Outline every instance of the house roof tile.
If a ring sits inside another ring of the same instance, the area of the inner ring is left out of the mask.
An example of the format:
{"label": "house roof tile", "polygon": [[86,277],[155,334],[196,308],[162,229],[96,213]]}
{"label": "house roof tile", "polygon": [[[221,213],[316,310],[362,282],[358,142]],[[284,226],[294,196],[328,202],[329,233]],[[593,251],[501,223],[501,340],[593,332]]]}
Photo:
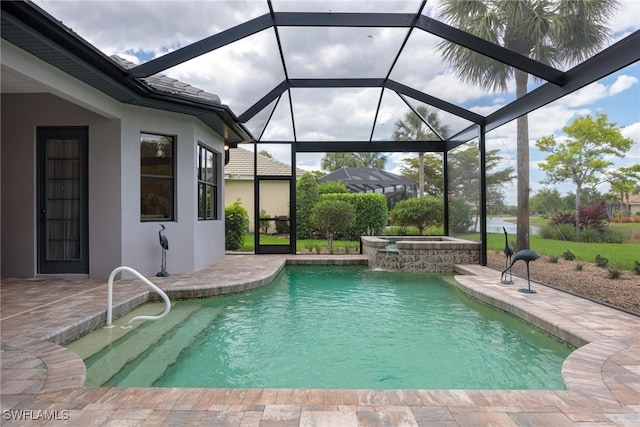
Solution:
{"label": "house roof tile", "polygon": [[[157,74],[148,77],[140,79],[156,90],[173,95],[179,95],[208,101],[217,104],[222,105],[221,100],[218,95],[212,94],[186,83],[162,74]],[[111,58],[125,69],[131,69],[137,65],[117,55],[113,55]]]}
{"label": "house roof tile", "polygon": [[629,202],[632,204],[640,204],[640,194],[631,194],[629,197]]}
{"label": "house roof tile", "polygon": [[[225,177],[238,176],[249,176],[253,177],[254,171],[254,152],[240,148],[230,148],[229,158],[229,162],[224,169]],[[264,175],[287,176],[291,175],[291,166],[283,162],[258,154],[258,175]],[[297,176],[302,175],[305,171],[296,167]]]}

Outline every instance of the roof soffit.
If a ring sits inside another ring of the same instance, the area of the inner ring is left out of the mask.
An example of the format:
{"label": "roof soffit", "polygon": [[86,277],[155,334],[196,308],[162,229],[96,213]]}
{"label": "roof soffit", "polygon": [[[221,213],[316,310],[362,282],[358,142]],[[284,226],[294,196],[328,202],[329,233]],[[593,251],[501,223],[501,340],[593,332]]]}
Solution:
{"label": "roof soffit", "polygon": [[237,143],[252,140],[250,134],[238,122],[234,114],[225,106],[220,105],[213,97],[206,99],[158,90],[148,83],[135,79],[129,78],[125,68],[86,42],[36,6],[26,2],[1,2],[2,9],[1,24],[2,38],[31,54],[121,102],[130,104],[192,115],[199,118],[208,126],[221,135],[225,135],[230,143]]}

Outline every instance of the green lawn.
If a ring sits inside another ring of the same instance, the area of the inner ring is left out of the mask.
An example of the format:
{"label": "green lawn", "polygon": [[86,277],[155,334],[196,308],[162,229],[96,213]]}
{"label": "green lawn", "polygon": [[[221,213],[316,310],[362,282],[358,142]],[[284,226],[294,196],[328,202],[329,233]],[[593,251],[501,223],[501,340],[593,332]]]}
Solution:
{"label": "green lawn", "polygon": [[[534,251],[542,255],[551,256],[561,256],[564,252],[568,250],[574,253],[578,260],[586,262],[594,262],[596,255],[600,255],[609,259],[610,265],[629,270],[633,269],[635,261],[640,261],[640,243],[621,243],[617,244],[603,243],[588,243],[564,241],[545,239],[532,235],[530,238],[530,248]],[[504,235],[499,233],[488,233],[487,238],[487,246],[489,250],[502,251],[504,247]],[[478,233],[464,237],[476,241],[480,238]]]}
{"label": "green lawn", "polygon": [[[296,243],[296,251],[300,252],[305,249],[311,252],[316,252],[328,246],[327,240],[319,239],[308,239],[306,240],[298,240]],[[334,240],[333,245],[334,249],[341,248],[348,248],[350,253],[357,253],[359,250],[359,241],[350,241]],[[261,240],[262,244],[287,244],[289,241],[276,236],[265,235],[261,235]],[[253,252],[255,247],[254,235],[250,234],[245,237],[244,244],[242,250],[243,251]]]}
{"label": "green lawn", "polygon": [[[627,229],[640,231],[640,223],[623,223],[609,222],[608,225],[610,228],[622,231],[623,230]],[[549,223],[550,218],[546,218],[538,216],[530,218],[530,225],[543,226]]]}
{"label": "green lawn", "polygon": [[[603,243],[586,243],[543,239],[532,235],[530,239],[530,246],[533,251],[545,256],[561,256],[566,251],[572,251],[580,262],[594,262],[597,254],[609,259],[609,265],[628,270],[633,270],[635,261],[640,261],[640,243],[621,243],[617,244]],[[327,248],[327,240],[298,240],[296,247],[299,252],[305,249],[315,253],[323,248]],[[504,247],[504,235],[500,233],[487,233],[487,250],[502,251]],[[357,253],[359,249],[359,241],[334,241],[334,248],[343,248],[348,246],[350,253]],[[242,251],[254,252],[254,235],[245,236],[245,241]],[[275,236],[263,236],[262,241],[271,244],[286,244],[287,241]],[[478,233],[466,236],[456,236],[476,241],[480,239]]]}

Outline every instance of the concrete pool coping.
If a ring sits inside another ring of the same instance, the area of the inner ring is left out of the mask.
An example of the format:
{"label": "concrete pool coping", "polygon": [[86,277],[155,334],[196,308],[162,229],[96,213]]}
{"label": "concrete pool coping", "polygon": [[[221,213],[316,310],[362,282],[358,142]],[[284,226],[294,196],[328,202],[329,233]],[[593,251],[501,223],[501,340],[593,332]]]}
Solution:
{"label": "concrete pool coping", "polygon": [[[76,355],[59,344],[103,324],[106,317],[106,282],[80,279],[2,279],[0,321],[2,350],[0,354],[1,378],[2,425],[25,425],[18,417],[35,417],[43,412],[69,418],[65,423],[73,425],[171,425],[175,424],[281,426],[329,425],[333,426],[420,425],[640,425],[640,317],[533,283],[536,294],[523,294],[516,290],[526,286],[526,280],[515,278],[515,285],[501,285],[496,270],[475,265],[460,265],[457,270],[465,275],[456,276],[458,286],[463,292],[522,318],[578,347],[564,362],[562,372],[567,389],[550,391],[494,390],[375,390],[117,388],[84,386],[84,365]],[[223,261],[196,272],[151,280],[174,296],[193,297],[241,291],[268,283],[286,264],[365,264],[367,258],[357,255],[299,255],[293,256],[227,255]],[[149,292],[133,280],[120,280],[114,285],[114,313],[123,313],[149,299]],[[41,419],[31,425],[45,425]]]}

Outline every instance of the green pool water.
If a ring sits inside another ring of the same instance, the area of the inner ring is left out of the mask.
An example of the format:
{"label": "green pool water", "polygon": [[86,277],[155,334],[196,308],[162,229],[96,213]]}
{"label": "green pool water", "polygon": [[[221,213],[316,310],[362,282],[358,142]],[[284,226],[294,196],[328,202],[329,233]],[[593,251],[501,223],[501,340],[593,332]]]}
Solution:
{"label": "green pool water", "polygon": [[172,314],[185,317],[172,330],[162,333],[150,349],[130,358],[113,377],[104,370],[113,363],[105,360],[140,344],[165,322],[171,322],[171,317],[144,325],[86,360],[89,385],[95,375],[103,385],[134,386],[261,388],[418,389],[563,389],[561,365],[572,349],[521,320],[467,297],[451,284],[452,277],[426,274],[376,271],[360,267],[308,267],[289,266],[268,286],[245,294],[176,302]]}

